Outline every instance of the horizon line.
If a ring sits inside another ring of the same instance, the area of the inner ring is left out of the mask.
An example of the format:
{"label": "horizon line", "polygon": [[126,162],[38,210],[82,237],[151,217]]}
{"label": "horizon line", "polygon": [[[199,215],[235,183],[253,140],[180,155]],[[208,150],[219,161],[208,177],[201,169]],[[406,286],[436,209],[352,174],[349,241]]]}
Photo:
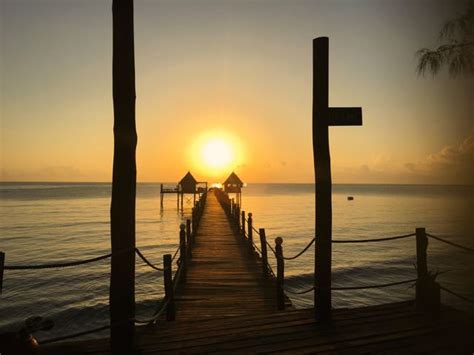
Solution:
{"label": "horizon line", "polygon": [[[357,182],[333,182],[332,185],[392,185],[419,186],[470,186],[474,187],[474,184],[446,183],[395,183],[391,182],[385,183]],[[39,181],[41,180],[36,181],[28,180],[30,181],[14,180],[6,180],[4,181],[0,180],[0,184],[14,183],[17,184],[23,183],[28,184],[42,184],[55,184],[53,183],[62,184],[112,184],[112,181]],[[283,184],[304,185],[315,184],[315,182],[248,182],[244,184],[264,184],[271,185],[269,184],[279,185]],[[137,181],[136,184],[177,184],[177,182],[144,181]]]}

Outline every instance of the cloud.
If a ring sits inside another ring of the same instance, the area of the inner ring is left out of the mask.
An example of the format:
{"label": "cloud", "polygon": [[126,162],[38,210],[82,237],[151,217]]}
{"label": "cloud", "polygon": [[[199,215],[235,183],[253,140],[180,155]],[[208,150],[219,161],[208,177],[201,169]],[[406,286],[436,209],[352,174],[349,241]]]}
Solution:
{"label": "cloud", "polygon": [[473,184],[474,180],[474,132],[455,145],[447,145],[438,151],[427,155],[424,159],[415,162],[411,161],[405,162],[394,159],[390,154],[384,153],[375,154],[364,163],[356,166],[334,167],[334,176],[336,182],[342,182],[353,183],[357,182],[364,183],[387,183],[450,184]]}
{"label": "cloud", "polygon": [[447,145],[437,152],[428,155],[425,160],[417,162],[409,162],[404,165],[405,169],[410,173],[432,178],[437,182],[448,183],[466,183],[471,184],[474,180],[474,134],[472,134],[458,144],[452,145]]}

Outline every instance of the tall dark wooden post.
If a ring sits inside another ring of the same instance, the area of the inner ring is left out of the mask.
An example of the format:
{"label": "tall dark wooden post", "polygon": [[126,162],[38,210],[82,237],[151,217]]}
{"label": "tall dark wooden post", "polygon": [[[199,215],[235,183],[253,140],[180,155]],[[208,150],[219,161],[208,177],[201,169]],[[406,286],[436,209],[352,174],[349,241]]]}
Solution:
{"label": "tall dark wooden post", "polygon": [[171,254],[165,254],[163,257],[163,276],[164,282],[165,296],[168,301],[166,312],[166,317],[169,322],[175,320],[175,310],[174,291],[172,281],[172,258]]}
{"label": "tall dark wooden post", "polygon": [[114,115],[114,152],[111,209],[111,246],[112,252],[110,290],[110,321],[114,325],[111,329],[111,346],[113,354],[132,353],[134,341],[135,294],[135,209],[136,187],[136,150],[137,138],[135,122],[135,75],[134,50],[133,0],[113,0],[113,93]]}
{"label": "tall dark wooden post", "polygon": [[0,294],[2,293],[3,285],[4,265],[5,263],[5,254],[4,252],[0,252]]}
{"label": "tall dark wooden post", "polygon": [[315,229],[316,233],[315,254],[315,276],[314,280],[315,290],[314,295],[315,313],[317,319],[328,323],[331,319],[331,298],[332,220],[332,186],[328,129],[330,125],[362,125],[362,119],[361,108],[328,108],[329,97],[328,79],[329,65],[329,39],[325,37],[320,37],[313,40],[313,146],[316,195],[316,204]]}

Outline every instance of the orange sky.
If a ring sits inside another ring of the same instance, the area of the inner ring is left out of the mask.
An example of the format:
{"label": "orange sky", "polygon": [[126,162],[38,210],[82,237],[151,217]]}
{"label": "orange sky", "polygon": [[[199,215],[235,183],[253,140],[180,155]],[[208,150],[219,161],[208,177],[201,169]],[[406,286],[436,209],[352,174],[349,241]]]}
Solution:
{"label": "orange sky", "polygon": [[[137,149],[138,181],[176,181],[190,169],[198,180],[219,181],[234,169],[246,182],[311,182],[313,178],[311,131],[311,40],[318,36],[330,36],[330,105],[335,106],[363,106],[364,127],[332,127],[330,136],[334,182],[345,183],[471,183],[474,147],[472,114],[473,90],[472,78],[449,79],[445,72],[435,78],[417,78],[415,52],[420,47],[436,45],[437,34],[443,22],[463,10],[465,1],[303,1],[165,1],[136,0],[135,20],[138,148]],[[9,181],[110,181],[113,154],[111,80],[111,1],[4,0],[1,6],[1,180]],[[233,158],[223,169],[211,169],[200,153],[208,140],[217,138],[228,142]]]}

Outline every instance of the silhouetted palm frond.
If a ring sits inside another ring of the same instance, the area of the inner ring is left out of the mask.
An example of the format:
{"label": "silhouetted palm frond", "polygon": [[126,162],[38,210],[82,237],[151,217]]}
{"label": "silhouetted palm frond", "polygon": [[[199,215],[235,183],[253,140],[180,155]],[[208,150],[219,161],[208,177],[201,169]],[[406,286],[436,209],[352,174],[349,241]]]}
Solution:
{"label": "silhouetted palm frond", "polygon": [[444,60],[443,56],[440,52],[426,48],[418,50],[416,54],[419,58],[418,62],[417,71],[418,75],[424,76],[428,70],[432,75],[437,74],[440,69],[442,65]]}
{"label": "silhouetted palm frond", "polygon": [[471,75],[474,74],[474,0],[471,0],[468,8],[464,14],[454,19],[447,21],[443,26],[439,34],[439,39],[447,42],[434,49],[423,48],[417,51],[418,63],[416,70],[418,75],[424,76],[428,72],[435,76],[443,66],[447,66],[450,75],[454,77],[463,74]]}

